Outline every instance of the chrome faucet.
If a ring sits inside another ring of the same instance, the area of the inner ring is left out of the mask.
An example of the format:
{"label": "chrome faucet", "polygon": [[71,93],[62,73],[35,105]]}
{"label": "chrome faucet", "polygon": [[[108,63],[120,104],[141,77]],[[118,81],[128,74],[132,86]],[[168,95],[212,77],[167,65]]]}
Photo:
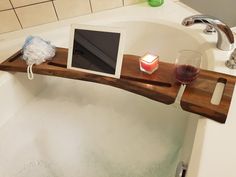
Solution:
{"label": "chrome faucet", "polygon": [[182,25],[186,26],[190,26],[194,24],[202,23],[207,25],[213,28],[217,31],[218,36],[217,47],[218,48],[222,50],[227,51],[232,50],[234,47],[234,37],[232,32],[230,28],[224,23],[218,19],[214,17],[206,15],[194,15],[186,18],[182,21]]}

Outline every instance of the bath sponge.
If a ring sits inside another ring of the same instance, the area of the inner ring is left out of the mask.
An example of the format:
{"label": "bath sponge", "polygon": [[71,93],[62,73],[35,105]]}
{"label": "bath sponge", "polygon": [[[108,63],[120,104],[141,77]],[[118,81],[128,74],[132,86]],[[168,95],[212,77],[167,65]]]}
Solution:
{"label": "bath sponge", "polygon": [[38,65],[48,60],[52,59],[55,55],[55,46],[51,45],[52,44],[48,41],[46,41],[39,37],[35,36],[30,36],[26,38],[26,39],[22,49],[23,54],[23,58],[26,62],[28,66],[27,69],[28,77],[31,81],[34,77],[33,76],[32,68],[34,64]]}

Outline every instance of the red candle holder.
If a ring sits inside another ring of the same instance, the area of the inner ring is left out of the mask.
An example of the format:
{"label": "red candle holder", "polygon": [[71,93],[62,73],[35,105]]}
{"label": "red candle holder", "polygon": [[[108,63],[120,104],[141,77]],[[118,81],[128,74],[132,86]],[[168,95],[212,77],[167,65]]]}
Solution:
{"label": "red candle holder", "polygon": [[158,69],[159,63],[159,57],[156,55],[150,54],[148,53],[146,54],[140,58],[140,70],[146,73],[151,74]]}

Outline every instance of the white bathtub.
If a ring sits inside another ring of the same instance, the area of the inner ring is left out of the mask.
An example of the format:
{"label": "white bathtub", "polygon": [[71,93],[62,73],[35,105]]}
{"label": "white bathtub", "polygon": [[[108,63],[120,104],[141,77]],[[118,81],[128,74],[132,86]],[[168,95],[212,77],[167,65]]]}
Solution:
{"label": "white bathtub", "polygon": [[[0,72],[0,160],[0,177],[71,177],[78,176],[101,177],[108,176],[112,177],[123,176],[135,177],[139,176],[174,177],[175,172],[178,162],[183,161],[187,164],[190,160],[198,116],[183,111],[174,105],[165,105],[137,95],[113,87],[80,81],[46,76],[36,76],[33,81],[29,81],[25,73],[14,73]],[[200,36],[190,35],[190,32],[178,25],[165,22],[156,23],[138,21],[134,22],[119,22],[108,25],[126,28],[126,44],[125,53],[130,54],[141,55],[148,51],[158,53],[161,59],[172,63],[177,53],[180,49],[189,49],[201,51],[204,57],[202,67],[211,67],[210,54],[204,51],[209,47]],[[37,34],[58,46],[67,47],[68,43],[69,27],[63,27]],[[8,55],[23,42],[25,35],[1,45],[3,53],[1,57]]]}

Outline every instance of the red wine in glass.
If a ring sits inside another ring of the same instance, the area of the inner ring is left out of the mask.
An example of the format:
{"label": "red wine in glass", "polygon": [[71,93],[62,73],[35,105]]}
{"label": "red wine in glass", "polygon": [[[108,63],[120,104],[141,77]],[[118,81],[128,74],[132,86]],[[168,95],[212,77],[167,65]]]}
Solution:
{"label": "red wine in glass", "polygon": [[199,68],[197,68],[193,66],[185,64],[183,65],[177,65],[175,69],[175,72],[176,78],[180,83],[184,84],[188,84],[197,78],[197,77],[199,73]]}

